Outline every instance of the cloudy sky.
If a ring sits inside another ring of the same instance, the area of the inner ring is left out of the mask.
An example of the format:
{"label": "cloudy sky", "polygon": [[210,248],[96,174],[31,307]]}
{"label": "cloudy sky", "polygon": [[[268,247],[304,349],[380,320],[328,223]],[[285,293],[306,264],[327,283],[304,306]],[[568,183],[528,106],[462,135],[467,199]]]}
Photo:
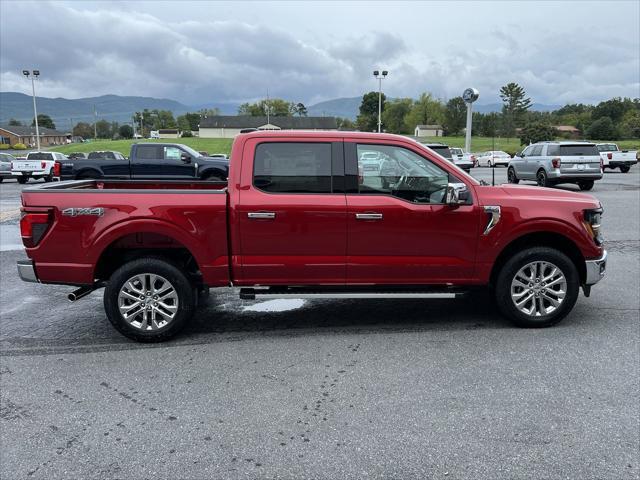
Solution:
{"label": "cloudy sky", "polygon": [[615,96],[640,97],[640,6],[639,1],[557,2],[375,2],[208,2],[204,1],[40,2],[1,0],[0,5],[0,90],[30,93],[30,85],[21,75],[22,68],[39,68],[42,74],[38,89],[39,96],[75,98],[105,94],[138,95],[171,98],[187,104],[253,100],[268,94],[310,104],[331,98],[357,96],[378,87],[370,72],[378,66],[391,71],[382,88],[392,97],[414,97],[426,90],[443,99],[458,96],[468,85],[480,89],[482,104],[498,101],[498,88],[511,80],[522,84],[535,102],[553,104],[572,102],[595,102]]}

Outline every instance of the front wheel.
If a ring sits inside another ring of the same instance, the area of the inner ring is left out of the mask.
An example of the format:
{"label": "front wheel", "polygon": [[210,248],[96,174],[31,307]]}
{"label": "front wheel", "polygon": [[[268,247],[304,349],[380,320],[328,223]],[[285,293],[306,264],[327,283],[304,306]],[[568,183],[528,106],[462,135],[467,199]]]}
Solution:
{"label": "front wheel", "polygon": [[500,311],[514,323],[521,327],[547,327],[558,323],[571,311],[578,298],[580,281],[578,271],[574,263],[563,253],[555,249],[544,247],[533,247],[519,252],[508,260],[499,273],[495,290],[497,303]]}
{"label": "front wheel", "polygon": [[182,270],[172,263],[158,258],[143,258],[126,263],[113,273],[104,291],[104,306],[108,319],[119,332],[132,339],[141,342],[157,342],[167,340],[179,332],[187,323],[193,315],[197,301],[196,290]]}
{"label": "front wheel", "polygon": [[508,182],[512,184],[518,184],[519,182],[519,180],[516,175],[514,168],[510,167],[507,172]]}
{"label": "front wheel", "polygon": [[620,166],[620,171],[623,173],[628,173],[630,170],[630,166],[626,165],[622,165],[624,166]]}
{"label": "front wheel", "polygon": [[588,191],[592,189],[594,185],[594,181],[592,180],[590,181],[583,181],[578,183],[580,190],[584,191]]}
{"label": "front wheel", "polygon": [[21,184],[26,184],[28,180],[28,177],[26,176],[18,176],[17,179],[18,183]]}
{"label": "front wheel", "polygon": [[488,167],[493,168],[494,166],[493,162],[491,161],[493,160],[488,160]]}

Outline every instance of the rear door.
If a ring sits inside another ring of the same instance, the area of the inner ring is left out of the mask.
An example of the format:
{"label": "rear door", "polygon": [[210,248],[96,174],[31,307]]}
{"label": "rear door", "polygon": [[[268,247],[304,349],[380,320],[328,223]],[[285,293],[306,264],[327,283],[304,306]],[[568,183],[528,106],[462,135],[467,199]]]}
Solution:
{"label": "rear door", "polygon": [[300,285],[345,284],[346,256],[346,203],[344,191],[344,167],[342,142],[340,138],[324,138],[320,141],[305,139],[261,138],[255,137],[245,143],[242,161],[241,182],[238,201],[232,211],[232,224],[236,223],[239,242],[238,262],[241,266],[240,285]]}
{"label": "rear door", "polygon": [[[360,143],[345,140],[347,207],[347,283],[352,284],[416,284],[436,284],[469,280],[473,277],[478,230],[482,217],[482,209],[471,200],[468,205],[451,206],[443,204],[447,183],[464,183],[413,146],[369,141]],[[377,152],[383,160],[379,176],[357,177],[357,161],[365,152]]]}
{"label": "rear door", "polygon": [[135,157],[131,162],[132,177],[136,179],[192,179],[196,176],[197,168],[197,164],[193,158],[187,152],[176,146],[168,145],[162,145],[145,144],[136,146]]}

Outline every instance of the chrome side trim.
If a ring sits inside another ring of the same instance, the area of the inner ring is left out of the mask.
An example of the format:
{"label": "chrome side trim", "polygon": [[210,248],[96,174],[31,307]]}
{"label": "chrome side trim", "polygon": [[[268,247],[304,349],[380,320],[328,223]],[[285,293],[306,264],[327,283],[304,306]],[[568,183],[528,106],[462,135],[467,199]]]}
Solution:
{"label": "chrome side trim", "polygon": [[593,285],[600,281],[604,277],[606,270],[607,254],[608,256],[606,249],[600,258],[593,260],[585,260],[586,274],[585,285]]}
{"label": "chrome side trim", "polygon": [[402,299],[400,298],[409,299],[415,298],[432,299],[453,299],[462,294],[458,293],[404,293],[400,292],[360,293],[351,293],[347,292],[341,293],[336,292],[316,293],[262,293],[255,291],[255,299],[272,298],[289,298],[312,299]]}
{"label": "chrome side trim", "polygon": [[499,223],[501,216],[501,206],[484,206],[484,212],[491,215],[489,221],[484,230],[483,235],[488,235],[493,228]]}
{"label": "chrome side trim", "polygon": [[28,282],[39,283],[35,270],[34,265],[32,260],[17,260],[17,269],[20,277],[22,281]]}

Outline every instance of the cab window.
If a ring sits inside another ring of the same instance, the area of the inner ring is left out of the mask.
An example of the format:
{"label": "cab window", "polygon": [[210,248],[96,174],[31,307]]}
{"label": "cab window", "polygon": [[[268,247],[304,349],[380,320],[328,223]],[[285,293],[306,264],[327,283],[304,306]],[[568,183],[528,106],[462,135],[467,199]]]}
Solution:
{"label": "cab window", "polygon": [[164,147],[164,160],[180,161],[182,150],[176,147]]}
{"label": "cab window", "polygon": [[[384,145],[358,144],[356,150],[358,165],[358,185],[357,194],[382,194],[394,196],[413,203],[438,204],[444,203],[447,185],[450,181],[448,173],[429,160],[403,147]],[[453,182],[460,182],[456,178]]]}

